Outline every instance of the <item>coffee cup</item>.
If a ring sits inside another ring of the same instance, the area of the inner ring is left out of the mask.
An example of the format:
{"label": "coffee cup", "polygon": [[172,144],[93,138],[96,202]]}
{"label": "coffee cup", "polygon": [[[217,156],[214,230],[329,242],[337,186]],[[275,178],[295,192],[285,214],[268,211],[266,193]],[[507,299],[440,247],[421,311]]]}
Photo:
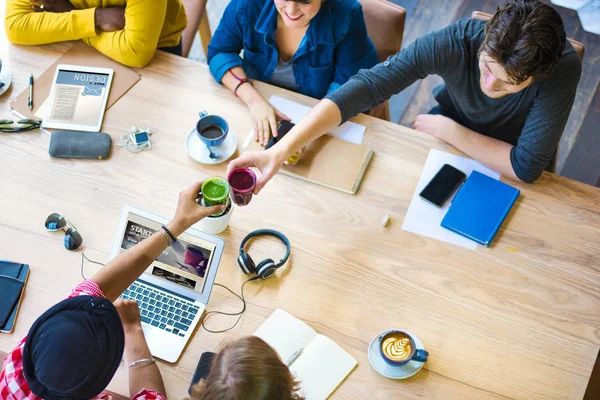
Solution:
{"label": "coffee cup", "polygon": [[392,330],[379,338],[379,350],[382,357],[385,362],[392,366],[402,366],[411,361],[415,361],[423,363],[427,361],[429,354],[425,349],[417,349],[415,342],[411,335],[404,331],[398,330]]}
{"label": "coffee cup", "polygon": [[195,131],[202,142],[209,147],[216,147],[221,145],[226,139],[229,129],[227,121],[221,117],[216,115],[209,115],[205,112],[201,112],[199,121],[197,122]]}

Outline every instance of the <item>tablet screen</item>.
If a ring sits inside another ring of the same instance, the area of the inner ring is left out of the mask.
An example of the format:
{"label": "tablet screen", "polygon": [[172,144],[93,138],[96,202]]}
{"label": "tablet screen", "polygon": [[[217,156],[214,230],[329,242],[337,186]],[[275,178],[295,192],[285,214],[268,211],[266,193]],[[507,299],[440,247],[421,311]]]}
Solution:
{"label": "tablet screen", "polygon": [[94,73],[60,69],[57,74],[57,79],[55,83],[55,89],[47,120],[54,122],[67,123],[77,125],[93,126],[98,125],[101,120],[105,98],[108,94],[109,74],[105,73]]}

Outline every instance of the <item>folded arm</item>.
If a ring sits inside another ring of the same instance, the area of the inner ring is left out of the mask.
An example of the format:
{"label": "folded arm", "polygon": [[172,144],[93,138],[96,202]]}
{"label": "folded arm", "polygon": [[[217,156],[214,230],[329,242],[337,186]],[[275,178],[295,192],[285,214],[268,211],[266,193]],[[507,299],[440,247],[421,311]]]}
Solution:
{"label": "folded arm", "polygon": [[13,44],[38,45],[86,38],[96,36],[95,8],[77,10],[75,9],[65,12],[35,12],[31,7],[29,0],[8,0],[6,7],[5,26],[7,37]]}
{"label": "folded arm", "polygon": [[93,37],[84,38],[84,41],[105,55],[125,65],[133,67],[144,67],[150,62],[155,54],[166,15],[167,5],[167,0],[153,0],[150,5],[146,0],[128,0],[124,13],[125,21],[124,29],[112,32],[103,32]]}

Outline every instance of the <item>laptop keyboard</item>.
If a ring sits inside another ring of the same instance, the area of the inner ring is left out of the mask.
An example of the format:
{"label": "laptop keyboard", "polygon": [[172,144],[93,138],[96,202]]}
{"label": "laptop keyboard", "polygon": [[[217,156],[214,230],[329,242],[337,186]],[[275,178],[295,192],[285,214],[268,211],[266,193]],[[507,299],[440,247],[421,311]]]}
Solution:
{"label": "laptop keyboard", "polygon": [[194,303],[148,285],[135,281],[120,297],[126,300],[135,300],[138,304],[140,311],[142,321],[150,325],[182,337],[187,333],[199,309]]}

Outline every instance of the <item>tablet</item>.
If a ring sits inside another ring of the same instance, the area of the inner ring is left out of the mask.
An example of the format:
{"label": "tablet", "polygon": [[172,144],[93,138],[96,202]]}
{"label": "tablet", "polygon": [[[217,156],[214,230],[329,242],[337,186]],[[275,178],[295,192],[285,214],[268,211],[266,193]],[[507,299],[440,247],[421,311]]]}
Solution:
{"label": "tablet", "polygon": [[112,69],[82,66],[59,64],[56,69],[42,124],[42,128],[49,128],[96,132],[100,131],[114,73]]}

